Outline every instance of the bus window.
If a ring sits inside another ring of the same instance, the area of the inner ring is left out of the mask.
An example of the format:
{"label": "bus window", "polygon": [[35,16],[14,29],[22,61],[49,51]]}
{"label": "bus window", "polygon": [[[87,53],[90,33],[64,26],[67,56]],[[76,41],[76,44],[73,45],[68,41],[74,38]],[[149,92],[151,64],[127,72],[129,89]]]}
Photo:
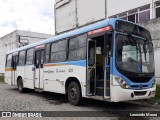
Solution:
{"label": "bus window", "polygon": [[21,51],[20,53],[19,51],[19,64],[17,65],[24,65],[25,63],[25,56],[26,52],[25,51]]}
{"label": "bus window", "polygon": [[60,41],[52,44],[51,47],[51,61],[54,62],[59,62],[57,61],[61,62],[59,61],[65,61],[66,60],[66,56],[67,44],[67,40],[62,40],[64,41]]}
{"label": "bus window", "polygon": [[26,65],[34,64],[33,63],[33,48],[26,51],[28,52],[25,54],[27,54],[26,57]]}
{"label": "bus window", "polygon": [[69,55],[68,59],[70,60],[74,60],[85,59],[86,57],[86,35],[80,35],[82,36],[75,37],[70,39],[69,42]]}
{"label": "bus window", "polygon": [[11,67],[12,65],[12,54],[11,54],[7,56],[6,67]]}
{"label": "bus window", "polygon": [[12,64],[13,70],[16,70],[17,65],[18,55],[16,55],[12,57]]}
{"label": "bus window", "polygon": [[50,60],[49,56],[50,52],[50,44],[47,44],[46,47],[46,53],[45,62],[49,62]]}
{"label": "bus window", "polygon": [[91,66],[95,64],[95,41],[90,40],[89,43],[89,48],[88,61],[88,65]]}

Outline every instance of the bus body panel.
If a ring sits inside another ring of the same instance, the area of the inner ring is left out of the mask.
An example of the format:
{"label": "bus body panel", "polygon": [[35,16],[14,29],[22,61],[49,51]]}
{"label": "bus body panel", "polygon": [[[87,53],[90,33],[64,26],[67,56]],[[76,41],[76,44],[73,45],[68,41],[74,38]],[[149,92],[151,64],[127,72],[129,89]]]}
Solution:
{"label": "bus body panel", "polygon": [[[34,71],[32,70],[34,67],[34,65],[26,65],[24,71],[25,71],[25,75],[24,80],[25,78],[24,82],[25,80],[25,85],[27,88],[34,89]],[[20,71],[19,70],[19,72],[20,72]]]}
{"label": "bus body panel", "polygon": [[[23,86],[26,87],[27,87],[26,81],[25,78],[25,67],[23,66],[17,66],[17,80],[19,76],[20,77],[21,77],[23,82]],[[27,72],[27,71],[26,70],[26,72]]]}
{"label": "bus body panel", "polygon": [[[139,90],[127,89],[123,89],[119,86],[111,85],[111,101],[114,102],[127,101],[132,100],[145,99],[152,98],[156,95],[155,94],[156,87],[147,89]],[[132,93],[134,96],[135,97],[132,97]]]}
{"label": "bus body panel", "polygon": [[36,88],[43,89],[43,85],[44,87],[43,83],[44,85],[43,76],[44,72],[43,74],[43,69],[41,68],[38,69],[36,69],[35,72],[34,77],[35,75],[34,81],[35,79],[35,86],[34,87]]}
{"label": "bus body panel", "polygon": [[12,72],[12,85],[17,85],[17,72],[18,71],[14,70]]}
{"label": "bus body panel", "polygon": [[[53,92],[65,94],[66,93],[65,88],[65,84],[67,79],[72,77],[76,78],[79,82],[81,86],[81,89],[83,89],[84,84],[86,81],[86,67],[84,66],[80,66],[80,63],[81,65],[83,61],[84,65],[86,61],[84,60],[77,62],[76,61],[74,62],[67,62],[55,64],[54,63],[48,64],[44,64],[44,91],[48,91]],[[84,93],[83,91],[83,95],[84,97]],[[71,64],[76,64],[74,65]]]}
{"label": "bus body panel", "polygon": [[12,85],[12,73],[13,69],[9,67],[7,68],[5,68],[5,82],[10,85]]}

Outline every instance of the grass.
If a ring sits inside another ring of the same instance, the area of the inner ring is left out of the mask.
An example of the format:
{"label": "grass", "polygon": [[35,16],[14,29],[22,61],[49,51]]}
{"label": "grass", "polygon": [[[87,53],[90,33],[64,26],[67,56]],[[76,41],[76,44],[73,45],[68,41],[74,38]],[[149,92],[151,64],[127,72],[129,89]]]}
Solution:
{"label": "grass", "polygon": [[160,83],[158,86],[157,84],[156,91],[155,99],[160,99]]}
{"label": "grass", "polygon": [[0,82],[4,82],[4,76],[0,76]]}

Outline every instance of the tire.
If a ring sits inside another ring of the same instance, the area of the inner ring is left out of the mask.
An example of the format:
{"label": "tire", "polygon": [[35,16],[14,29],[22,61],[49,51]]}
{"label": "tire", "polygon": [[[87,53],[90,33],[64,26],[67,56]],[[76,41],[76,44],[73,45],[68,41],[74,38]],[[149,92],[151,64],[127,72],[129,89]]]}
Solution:
{"label": "tire", "polygon": [[23,87],[23,83],[22,78],[19,78],[17,84],[18,90],[20,93],[24,93],[25,92],[25,88]]}
{"label": "tire", "polygon": [[75,82],[71,82],[68,87],[67,95],[68,97],[69,102],[73,105],[75,105],[75,106],[80,104],[81,100],[81,90],[79,85]]}

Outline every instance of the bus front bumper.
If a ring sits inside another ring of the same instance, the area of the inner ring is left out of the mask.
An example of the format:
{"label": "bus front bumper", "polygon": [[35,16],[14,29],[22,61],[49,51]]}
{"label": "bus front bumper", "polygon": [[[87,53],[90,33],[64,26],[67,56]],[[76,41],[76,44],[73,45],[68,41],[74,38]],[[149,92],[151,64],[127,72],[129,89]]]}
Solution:
{"label": "bus front bumper", "polygon": [[119,86],[111,86],[111,101],[114,102],[126,101],[131,100],[145,99],[152,98],[156,95],[155,94],[156,87],[151,88],[147,89],[138,90],[128,89],[123,89]]}

